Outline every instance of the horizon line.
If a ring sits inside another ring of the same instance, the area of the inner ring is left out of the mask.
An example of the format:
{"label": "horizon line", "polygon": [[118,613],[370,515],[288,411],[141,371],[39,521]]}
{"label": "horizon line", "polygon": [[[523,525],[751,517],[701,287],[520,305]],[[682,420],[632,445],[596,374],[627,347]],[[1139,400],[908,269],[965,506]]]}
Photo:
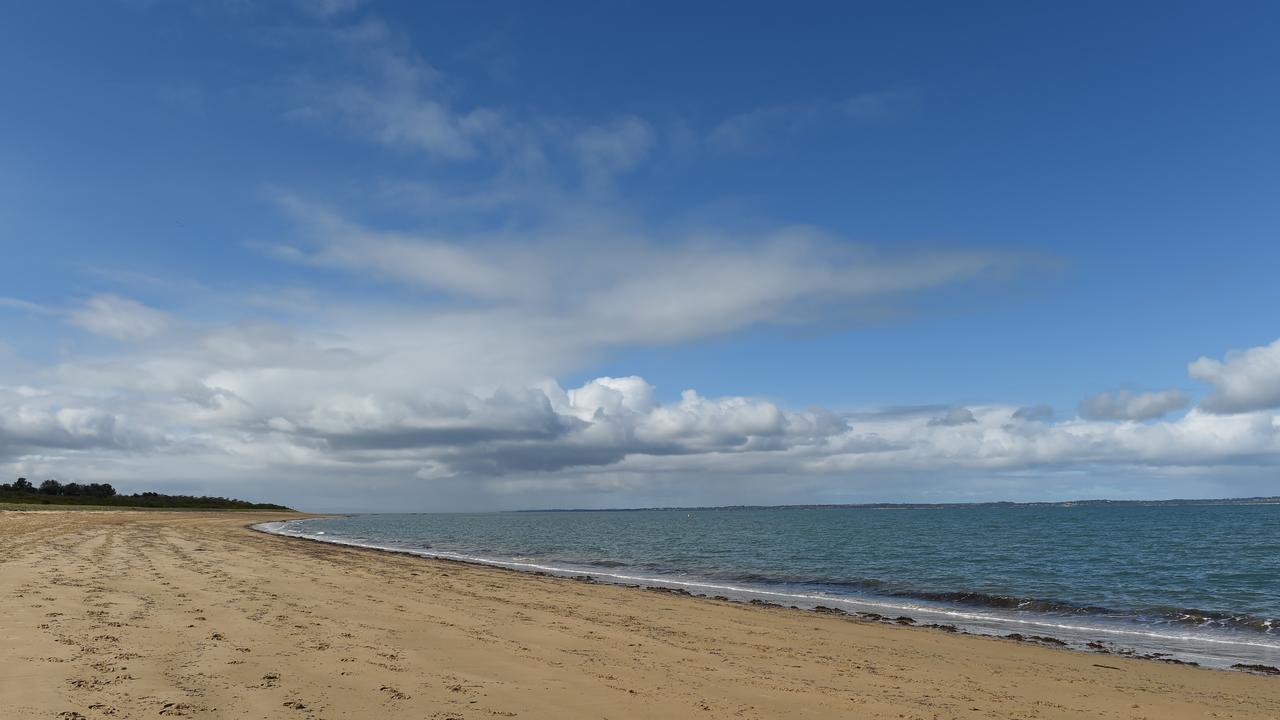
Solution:
{"label": "horizon line", "polygon": [[499,510],[418,511],[412,512],[366,511],[329,511],[334,514],[351,515],[403,514],[483,514],[487,513],[590,512],[688,511],[774,509],[919,509],[955,507],[986,507],[991,506],[1012,507],[1060,507],[1084,505],[1123,505],[1136,506],[1216,504],[1223,505],[1280,504],[1280,495],[1238,497],[1149,499],[1116,499],[1098,498],[1052,501],[993,501],[826,503],[812,503],[650,506],[593,508],[586,507],[568,508],[526,508]]}

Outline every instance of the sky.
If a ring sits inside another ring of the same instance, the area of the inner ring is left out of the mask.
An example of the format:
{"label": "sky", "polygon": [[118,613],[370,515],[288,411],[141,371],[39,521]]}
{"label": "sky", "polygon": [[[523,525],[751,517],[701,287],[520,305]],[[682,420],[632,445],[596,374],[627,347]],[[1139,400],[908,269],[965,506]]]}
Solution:
{"label": "sky", "polygon": [[450,511],[562,507],[1214,497],[1280,494],[1280,91],[1280,7],[1272,3],[940,3],[386,2],[375,0],[21,3],[0,27],[0,477],[112,483],[119,489],[229,495],[319,511]]}

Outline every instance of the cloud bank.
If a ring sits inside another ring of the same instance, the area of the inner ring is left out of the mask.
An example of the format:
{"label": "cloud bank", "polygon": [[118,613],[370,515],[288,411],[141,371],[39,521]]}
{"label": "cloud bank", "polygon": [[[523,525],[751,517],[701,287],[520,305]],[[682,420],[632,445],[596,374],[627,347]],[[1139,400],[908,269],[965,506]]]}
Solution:
{"label": "cloud bank", "polygon": [[[76,358],[33,372],[24,384],[0,386],[0,467],[12,475],[166,486],[213,482],[239,494],[292,493],[304,486],[337,504],[373,483],[410,498],[443,487],[458,507],[542,504],[627,504],[627,498],[686,496],[701,486],[727,497],[759,497],[758,487],[785,478],[792,492],[820,492],[847,498],[882,495],[887,482],[910,498],[937,497],[956,476],[970,473],[992,478],[1079,471],[1152,475],[1266,471],[1280,460],[1280,406],[1226,408],[1217,382],[1204,401],[1174,420],[1151,420],[1186,403],[1178,393],[1105,393],[1082,402],[1082,416],[1054,421],[1048,408],[996,404],[865,412],[788,408],[770,400],[746,396],[706,397],[689,388],[670,401],[641,377],[602,377],[565,389],[550,375],[605,346],[654,338],[640,322],[623,332],[591,326],[594,310],[580,308],[583,333],[575,345],[560,318],[487,307],[393,313],[374,323],[367,312],[344,326],[339,320],[350,308],[328,308],[325,321],[310,329],[254,321],[198,328],[191,320],[148,329],[146,350],[135,349],[136,331],[118,333],[120,351]],[[1242,368],[1254,384],[1280,381],[1280,374],[1248,361],[1274,345],[1229,355],[1225,362],[1198,359],[1191,370]],[[150,307],[117,298],[88,307],[126,308],[125,317],[153,317]],[[77,310],[66,321],[95,333],[105,326],[83,323]],[[723,328],[731,321],[707,316],[706,328]],[[737,305],[725,310],[737,322]]]}

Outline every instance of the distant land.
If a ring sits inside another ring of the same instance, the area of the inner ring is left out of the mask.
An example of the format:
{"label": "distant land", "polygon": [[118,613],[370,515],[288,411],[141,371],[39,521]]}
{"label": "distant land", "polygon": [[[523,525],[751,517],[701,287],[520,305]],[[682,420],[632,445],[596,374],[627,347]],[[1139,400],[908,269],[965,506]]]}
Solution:
{"label": "distant land", "polygon": [[695,511],[766,510],[858,509],[916,509],[983,508],[1086,507],[1109,506],[1186,506],[1209,505],[1257,505],[1280,504],[1280,496],[1264,497],[1196,499],[1141,500],[1119,500],[1097,499],[1062,501],[1018,502],[1006,501],[963,503],[870,503],[704,506],[684,506],[592,509],[588,508],[516,510],[512,512],[628,512],[666,510]]}

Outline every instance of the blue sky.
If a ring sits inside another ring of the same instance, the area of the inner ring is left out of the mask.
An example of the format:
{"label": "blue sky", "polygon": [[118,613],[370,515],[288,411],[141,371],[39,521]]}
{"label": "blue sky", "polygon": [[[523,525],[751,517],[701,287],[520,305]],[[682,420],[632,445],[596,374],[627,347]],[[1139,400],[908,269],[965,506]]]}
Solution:
{"label": "blue sky", "polygon": [[[461,508],[708,502],[1123,497],[1275,493],[1280,366],[1276,321],[1280,169],[1280,97],[1273,90],[1279,12],[1272,3],[965,4],[409,3],[344,0],[268,3],[153,2],[24,4],[0,29],[0,237],[7,271],[0,299],[0,468],[21,474],[253,495],[321,509],[367,506],[370,486],[398,502]],[[1027,427],[1008,424],[1020,407],[1051,407]]]}

